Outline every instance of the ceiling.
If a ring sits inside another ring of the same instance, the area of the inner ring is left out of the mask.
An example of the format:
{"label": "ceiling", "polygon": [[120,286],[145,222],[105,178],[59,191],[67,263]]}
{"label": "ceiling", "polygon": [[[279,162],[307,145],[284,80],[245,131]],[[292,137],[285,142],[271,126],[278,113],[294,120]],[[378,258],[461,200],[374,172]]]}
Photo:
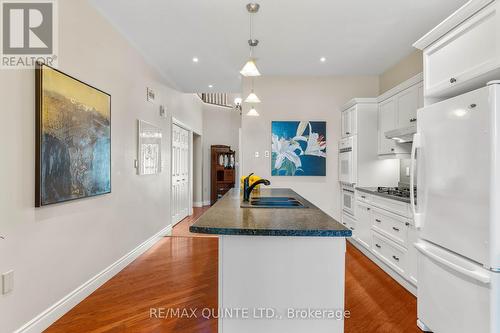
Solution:
{"label": "ceiling", "polygon": [[[259,69],[265,75],[378,75],[412,52],[412,44],[423,35],[467,1],[462,0],[332,0],[260,0],[261,11],[255,15],[254,36],[261,41],[255,52]],[[247,0],[91,0],[94,5],[135,45],[148,61],[160,71],[177,88],[186,92],[205,92],[209,91],[238,92],[242,89],[239,71],[249,55],[247,40],[249,36],[249,16],[245,7]],[[192,61],[193,57],[199,58],[198,64]],[[320,62],[320,57],[326,57],[326,62]]]}

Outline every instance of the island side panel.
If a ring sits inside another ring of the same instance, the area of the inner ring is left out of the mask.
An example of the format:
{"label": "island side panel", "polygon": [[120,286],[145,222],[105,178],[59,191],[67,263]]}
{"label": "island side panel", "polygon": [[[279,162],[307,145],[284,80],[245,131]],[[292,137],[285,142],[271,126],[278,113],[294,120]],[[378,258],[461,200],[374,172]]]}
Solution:
{"label": "island side panel", "polygon": [[[344,307],[345,263],[346,246],[344,237],[290,237],[256,236],[219,236],[219,308],[225,310],[233,309],[231,315],[235,315],[234,309],[250,309],[249,318],[219,318],[219,333],[253,333],[257,332],[276,333],[293,333],[298,332],[332,333],[343,332],[344,323],[342,315]],[[325,315],[321,315],[321,319],[288,319],[288,309],[310,309],[326,310]],[[258,308],[273,308],[281,319],[256,319],[261,315]],[[327,319],[336,309],[340,319]]]}

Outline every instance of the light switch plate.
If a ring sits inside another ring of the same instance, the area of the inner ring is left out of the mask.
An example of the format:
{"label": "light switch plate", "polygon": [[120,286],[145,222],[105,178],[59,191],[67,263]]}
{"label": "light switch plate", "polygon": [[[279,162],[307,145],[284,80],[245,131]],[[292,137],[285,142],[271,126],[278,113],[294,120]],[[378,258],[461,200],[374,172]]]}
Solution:
{"label": "light switch plate", "polygon": [[2,274],[2,294],[7,294],[13,291],[14,285],[14,272],[15,271],[11,270],[7,272]]}
{"label": "light switch plate", "polygon": [[270,152],[269,151],[265,151],[265,157],[268,158],[270,157]]}
{"label": "light switch plate", "polygon": [[410,176],[410,167],[406,167],[406,176]]}
{"label": "light switch plate", "polygon": [[255,153],[255,157],[258,158],[259,158],[260,155],[258,151],[256,152]]}

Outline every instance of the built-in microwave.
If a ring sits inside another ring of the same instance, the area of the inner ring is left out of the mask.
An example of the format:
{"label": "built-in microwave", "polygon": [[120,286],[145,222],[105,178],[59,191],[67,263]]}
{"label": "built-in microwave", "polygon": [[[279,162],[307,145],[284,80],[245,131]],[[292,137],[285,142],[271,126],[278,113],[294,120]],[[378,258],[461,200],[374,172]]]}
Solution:
{"label": "built-in microwave", "polygon": [[356,167],[357,163],[356,140],[356,136],[352,136],[347,138],[342,139],[339,144],[339,181],[344,184],[348,185],[352,185],[356,183],[357,173]]}
{"label": "built-in microwave", "polygon": [[345,186],[343,186],[342,189],[342,211],[352,216],[355,216],[355,210],[354,212],[355,202],[355,193],[354,188]]}

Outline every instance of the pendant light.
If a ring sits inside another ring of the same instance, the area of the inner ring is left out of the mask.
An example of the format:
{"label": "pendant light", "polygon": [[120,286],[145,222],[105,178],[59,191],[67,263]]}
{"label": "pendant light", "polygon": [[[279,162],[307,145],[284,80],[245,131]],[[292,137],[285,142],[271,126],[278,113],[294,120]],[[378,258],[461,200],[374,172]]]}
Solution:
{"label": "pendant light", "polygon": [[250,103],[252,104],[259,103],[261,102],[257,95],[254,92],[254,78],[252,78],[251,85],[251,91],[250,93],[245,100],[246,103]]}
{"label": "pendant light", "polygon": [[253,14],[257,13],[260,7],[260,5],[256,3],[249,3],[246,7],[250,15],[250,38],[248,41],[250,48],[250,58],[243,67],[240,72],[240,74],[246,77],[252,77],[261,75],[256,65],[256,60],[253,56],[253,47],[258,46],[259,40],[253,38]]}
{"label": "pendant light", "polygon": [[253,105],[249,111],[248,111],[246,115],[249,116],[258,117],[259,115],[259,114],[254,107]]}

